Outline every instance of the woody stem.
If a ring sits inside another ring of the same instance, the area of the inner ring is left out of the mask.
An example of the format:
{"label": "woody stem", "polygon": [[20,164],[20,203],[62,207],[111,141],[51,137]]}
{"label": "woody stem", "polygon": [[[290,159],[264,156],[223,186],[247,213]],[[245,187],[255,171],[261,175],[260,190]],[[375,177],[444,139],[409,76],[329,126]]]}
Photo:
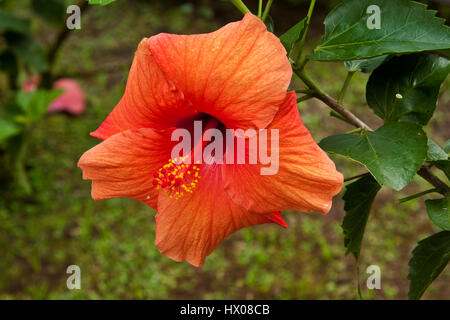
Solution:
{"label": "woody stem", "polygon": [[313,97],[314,96],[326,104],[353,125],[361,128],[368,131],[373,131],[369,126],[351,112],[343,107],[338,101],[333,98],[326,93],[321,89],[318,86],[305,72],[304,67],[300,70],[294,67],[293,70],[295,74],[299,77],[312,92]]}
{"label": "woody stem", "polygon": [[416,173],[419,175],[424,179],[427,181],[437,189],[435,190],[445,196],[450,196],[450,187],[445,183],[433,174],[430,169],[426,166],[422,166],[420,170]]}

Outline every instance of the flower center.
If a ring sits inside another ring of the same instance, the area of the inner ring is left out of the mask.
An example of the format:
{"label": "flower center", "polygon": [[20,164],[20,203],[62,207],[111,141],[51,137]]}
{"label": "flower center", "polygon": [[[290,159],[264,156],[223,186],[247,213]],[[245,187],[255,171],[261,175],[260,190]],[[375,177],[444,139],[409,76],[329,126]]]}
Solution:
{"label": "flower center", "polygon": [[202,123],[206,123],[200,140],[194,142],[194,146],[191,151],[190,155],[182,157],[171,159],[159,169],[153,173],[153,185],[157,187],[158,190],[163,190],[166,195],[170,198],[178,199],[187,193],[192,193],[195,189],[201,177],[200,174],[200,160],[193,164],[193,159],[201,159],[204,147],[209,143],[208,129],[215,128],[219,125],[219,121],[212,117],[210,117]]}
{"label": "flower center", "polygon": [[157,186],[157,190],[162,189],[167,197],[178,199],[186,193],[192,193],[196,187],[199,180],[201,178],[199,174],[200,169],[198,165],[194,164],[186,164],[183,158],[175,158],[174,160],[170,159],[167,164],[166,164],[153,174],[154,178],[153,185]]}

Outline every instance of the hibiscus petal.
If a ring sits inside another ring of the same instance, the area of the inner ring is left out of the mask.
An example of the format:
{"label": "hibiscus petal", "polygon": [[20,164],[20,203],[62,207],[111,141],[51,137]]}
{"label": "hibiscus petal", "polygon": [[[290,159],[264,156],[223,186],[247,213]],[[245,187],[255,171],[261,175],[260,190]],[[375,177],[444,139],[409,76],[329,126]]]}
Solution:
{"label": "hibiscus petal", "polygon": [[168,139],[169,135],[165,132],[147,128],[143,128],[136,131],[127,130],[111,137],[84,153],[80,159],[78,165],[83,170],[83,179],[92,179],[92,198],[96,200],[117,197],[126,197],[139,200],[156,209],[159,191],[153,185],[153,173],[166,163],[170,157],[172,145]]}
{"label": "hibiscus petal", "polygon": [[160,252],[177,261],[187,261],[195,266],[203,265],[205,257],[209,255],[218,245],[222,240],[235,231],[248,226],[267,223],[276,223],[287,228],[286,222],[282,218],[280,213],[259,214],[251,213],[235,204],[228,196],[222,186],[221,168],[216,165],[203,165],[200,173],[202,177],[197,187],[192,194],[187,194],[176,200],[168,198],[164,193],[160,193],[156,218],[156,238],[155,242]]}
{"label": "hibiscus petal", "polygon": [[[335,165],[326,154],[315,142],[301,120],[298,112],[295,93],[291,91],[268,129],[279,129],[279,168],[277,173],[273,175],[261,175],[261,168],[269,166],[260,164],[230,165],[223,166],[224,180],[224,185],[227,192],[234,201],[245,208],[257,212],[264,212],[290,209],[308,212],[312,210],[325,213],[330,210],[333,196],[339,192],[343,184],[343,175],[336,170]],[[271,151],[269,139],[267,147],[270,155]]]}
{"label": "hibiscus petal", "polygon": [[193,115],[195,111],[189,103],[183,98],[183,94],[169,81],[165,77],[159,68],[149,51],[146,44],[149,39],[143,39],[140,43],[136,52],[129,74],[126,88],[123,96],[118,104],[97,130],[91,133],[92,136],[99,138],[103,140],[119,132],[131,129],[136,130],[142,128],[151,128],[162,129],[170,127],[176,127],[179,120],[185,117]]}
{"label": "hibiscus petal", "polygon": [[264,128],[270,123],[278,110],[278,106],[283,102],[292,74],[291,66],[286,56],[286,52],[278,38],[267,30],[263,22],[259,18],[247,13],[241,21],[230,23],[218,30],[209,34],[187,35],[160,34],[149,38],[148,45],[156,61],[163,72],[198,110],[216,117],[229,128]]}

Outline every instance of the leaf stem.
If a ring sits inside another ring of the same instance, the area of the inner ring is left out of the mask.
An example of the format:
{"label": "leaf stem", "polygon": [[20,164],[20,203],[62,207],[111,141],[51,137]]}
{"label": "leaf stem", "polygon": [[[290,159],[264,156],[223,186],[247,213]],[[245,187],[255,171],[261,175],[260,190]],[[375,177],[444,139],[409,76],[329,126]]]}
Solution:
{"label": "leaf stem", "polygon": [[360,271],[360,260],[358,255],[358,258],[356,260],[356,267],[357,285],[357,297],[359,300],[363,300],[362,294],[361,292],[361,288]]}
{"label": "leaf stem", "polygon": [[344,179],[344,182],[346,182],[354,180],[359,178],[362,177],[372,174],[370,172],[366,172],[366,173],[361,174],[354,176],[353,176],[349,178]]}
{"label": "leaf stem", "polygon": [[307,33],[308,31],[311,18],[314,8],[316,1],[317,0],[311,0],[306,19],[305,24],[305,29],[304,31],[301,39],[298,46],[298,54],[296,62],[297,65],[301,66],[302,69],[305,63],[306,65],[306,60],[304,57],[304,45],[306,38]]}
{"label": "leaf stem", "polygon": [[314,97],[314,95],[310,94],[305,94],[304,96],[297,98],[297,103],[299,103],[303,101],[305,101]]}
{"label": "leaf stem", "polygon": [[339,104],[342,104],[345,94],[352,78],[355,73],[354,71],[350,71],[348,72],[343,85],[341,89],[337,100]]}
{"label": "leaf stem", "polygon": [[271,6],[273,2],[273,0],[268,0],[268,1],[265,7],[264,11],[262,15],[262,21],[266,21],[265,20],[267,17],[269,13]]}
{"label": "leaf stem", "polygon": [[229,0],[236,8],[244,14],[248,13],[252,13],[251,12],[244,3],[240,0]]}
{"label": "leaf stem", "polygon": [[349,134],[358,133],[362,132],[364,130],[361,128],[357,128],[346,132],[345,134]]}
{"label": "leaf stem", "polygon": [[429,193],[436,192],[438,192],[439,189],[435,188],[431,188],[433,189],[426,190],[422,192],[414,194],[410,196],[399,199],[398,200],[399,203],[403,203],[408,201],[411,200],[418,198]]}
{"label": "leaf stem", "polygon": [[260,18],[261,20],[262,14],[262,6],[263,0],[259,0],[258,9],[258,18]]}
{"label": "leaf stem", "polygon": [[348,120],[338,113],[336,111],[332,110],[331,110],[329,114],[332,117],[334,117],[351,125],[354,125],[348,121]]}
{"label": "leaf stem", "polygon": [[299,89],[294,91],[297,93],[310,94],[313,92],[311,90],[307,89]]}

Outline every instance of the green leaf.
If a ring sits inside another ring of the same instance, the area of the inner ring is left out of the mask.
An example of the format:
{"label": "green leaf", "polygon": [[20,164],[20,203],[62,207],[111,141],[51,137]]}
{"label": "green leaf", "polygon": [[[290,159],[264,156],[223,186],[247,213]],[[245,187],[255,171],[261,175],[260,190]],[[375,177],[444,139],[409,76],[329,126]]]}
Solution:
{"label": "green leaf", "polygon": [[408,121],[415,122],[425,125],[431,118],[435,109],[441,84],[443,82],[450,71],[450,61],[444,58],[434,55],[416,54],[418,55],[406,55],[393,58],[374,71],[371,75],[367,84],[366,91],[366,99],[369,106],[380,117],[386,122],[397,121]]}
{"label": "green leaf", "polygon": [[[385,54],[415,52],[450,48],[450,28],[444,25],[444,19],[435,17],[436,11],[427,10],[425,5],[407,0],[388,1],[384,0],[348,0],[337,6],[325,19],[326,31],[319,45],[310,57],[314,60],[335,61],[363,59]],[[373,12],[367,13],[368,6],[377,5],[380,9],[380,29],[368,29],[368,19],[373,16]]]}
{"label": "green leaf", "polygon": [[428,142],[428,149],[426,161],[433,161],[448,160],[448,154],[433,141],[434,140],[429,139]]}
{"label": "green leaf", "polygon": [[30,66],[40,72],[48,70],[49,66],[44,52],[40,44],[30,36],[26,34],[21,34],[13,32],[8,32],[5,34],[5,38],[12,52]]}
{"label": "green leaf", "polygon": [[450,231],[450,212],[449,208],[450,200],[449,196],[444,198],[431,200],[431,199],[426,200],[425,202],[427,213],[430,219],[435,225],[444,230]]}
{"label": "green leaf", "polygon": [[38,90],[33,92],[19,92],[16,97],[16,102],[21,109],[24,113],[26,118],[26,122],[30,123],[40,119],[45,115],[48,109],[50,103],[63,92],[60,90]]}
{"label": "green leaf", "polygon": [[448,160],[444,161],[436,161],[432,163],[439,169],[443,171],[449,180],[450,180],[450,161]]}
{"label": "green leaf", "polygon": [[269,15],[268,15],[265,20],[264,23],[266,27],[269,32],[274,33],[274,22],[271,16]]}
{"label": "green leaf", "polygon": [[38,15],[46,21],[55,24],[62,24],[65,19],[66,9],[65,0],[32,0],[31,4],[32,10],[33,8],[34,13]]}
{"label": "green leaf", "polygon": [[357,71],[365,73],[369,73],[376,69],[377,68],[391,56],[389,55],[384,55],[380,56],[366,59],[355,60],[345,61],[345,66],[349,71],[353,71],[353,72]]}
{"label": "green leaf", "polygon": [[319,143],[320,147],[326,151],[343,155],[348,157],[365,165],[367,168],[381,185],[385,184],[399,191],[408,184],[419,169],[425,159],[427,151],[427,138],[424,132],[419,125],[413,123],[403,122],[397,122],[384,125],[374,132],[362,132],[361,135],[343,134],[331,136],[324,139]]}
{"label": "green leaf", "polygon": [[369,175],[358,180],[350,184],[346,187],[346,191],[343,197],[345,202],[344,209],[346,213],[342,224],[342,228],[344,232],[344,243],[347,250],[346,254],[351,252],[358,260],[360,252],[362,240],[367,222],[373,202],[377,194],[381,187],[372,176]]}
{"label": "green leaf", "polygon": [[429,148],[427,157],[427,161],[428,161],[442,171],[443,171],[446,176],[450,181],[450,160],[448,160],[448,154],[450,150],[450,140],[446,140],[448,141],[444,144],[444,146],[443,150],[436,144],[430,140],[429,143]]}
{"label": "green leaf", "polygon": [[0,118],[0,142],[2,142],[13,136],[18,134],[21,130],[21,126],[14,122],[8,119],[4,118]]}
{"label": "green leaf", "polygon": [[446,153],[450,153],[450,139],[446,141],[443,148]]}
{"label": "green leaf", "polygon": [[0,30],[4,30],[13,31],[20,33],[27,33],[29,29],[29,22],[26,20],[18,18],[12,14],[6,11],[0,9]]}
{"label": "green leaf", "polygon": [[103,5],[101,6],[107,5],[116,1],[117,0],[89,0],[89,4],[92,5]]}
{"label": "green leaf", "polygon": [[288,57],[289,56],[295,44],[302,38],[305,31],[306,23],[306,18],[304,18],[292,27],[286,32],[282,35],[280,36],[280,40],[287,52]]}
{"label": "green leaf", "polygon": [[442,231],[420,241],[417,247],[412,251],[413,256],[409,262],[409,273],[408,278],[410,282],[409,299],[420,299],[427,288],[437,277],[441,273],[448,263],[450,259],[450,231]]}

